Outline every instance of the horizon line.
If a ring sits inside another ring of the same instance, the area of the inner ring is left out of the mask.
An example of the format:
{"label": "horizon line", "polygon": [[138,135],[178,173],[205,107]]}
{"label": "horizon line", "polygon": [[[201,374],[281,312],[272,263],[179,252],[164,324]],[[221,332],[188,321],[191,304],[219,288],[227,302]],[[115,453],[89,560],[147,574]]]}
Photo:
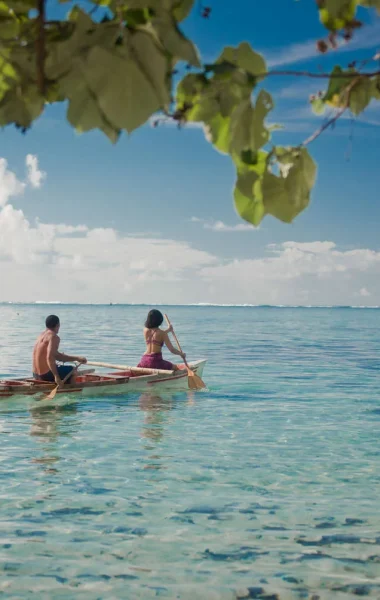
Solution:
{"label": "horizon line", "polygon": [[102,306],[129,306],[140,307],[159,306],[163,307],[167,306],[174,307],[209,307],[232,308],[273,308],[277,309],[282,308],[301,308],[308,309],[312,308],[319,309],[380,309],[380,305],[347,305],[331,304],[311,305],[301,304],[297,305],[289,304],[257,304],[243,303],[239,304],[227,303],[209,303],[205,302],[195,303],[155,303],[111,302],[107,303],[103,302],[96,303],[84,302],[39,301],[0,301],[0,306],[10,306],[14,305],[19,306]]}

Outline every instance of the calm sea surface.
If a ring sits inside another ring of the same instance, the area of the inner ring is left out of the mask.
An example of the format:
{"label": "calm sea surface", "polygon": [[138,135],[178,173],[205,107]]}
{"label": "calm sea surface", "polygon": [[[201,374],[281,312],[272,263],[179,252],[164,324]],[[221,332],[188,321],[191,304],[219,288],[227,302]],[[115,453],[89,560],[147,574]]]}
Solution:
{"label": "calm sea surface", "polygon": [[[335,600],[365,596],[380,599],[380,310],[195,307],[167,307],[188,358],[209,358],[203,377],[209,391],[168,396],[131,394],[123,397],[95,398],[61,407],[39,407],[37,401],[1,400],[0,405],[0,598],[104,599],[175,598],[186,600],[284,599]],[[58,313],[61,319],[61,347],[65,352],[83,354],[92,360],[136,364],[144,348],[141,328],[148,308],[135,306],[11,306],[0,306],[0,376],[18,376],[30,373],[31,348],[48,312]]]}

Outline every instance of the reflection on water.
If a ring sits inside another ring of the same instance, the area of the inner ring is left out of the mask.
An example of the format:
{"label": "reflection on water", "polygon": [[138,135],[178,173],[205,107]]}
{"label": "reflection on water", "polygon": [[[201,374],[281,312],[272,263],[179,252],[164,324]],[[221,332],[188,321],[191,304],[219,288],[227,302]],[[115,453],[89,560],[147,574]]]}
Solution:
{"label": "reflection on water", "polygon": [[142,437],[155,441],[156,443],[159,442],[164,434],[164,428],[167,417],[166,413],[172,410],[173,406],[173,399],[170,397],[164,397],[155,393],[149,393],[149,392],[141,395],[139,399],[139,408],[145,413],[144,418],[144,425],[141,433]]}
{"label": "reflection on water", "polygon": [[79,414],[75,404],[70,404],[66,406],[36,406],[30,409],[31,422],[30,431],[30,435],[36,438],[40,444],[41,456],[31,458],[32,463],[43,465],[45,473],[57,473],[58,471],[56,463],[62,458],[58,454],[59,444],[56,443],[60,436],[65,436],[72,435],[75,431],[75,420],[70,418],[70,427],[68,427],[68,422],[67,417]]}
{"label": "reflection on water", "polygon": [[[6,600],[35,598],[71,600],[122,599],[236,600],[242,598],[285,600],[354,600],[357,596],[380,599],[379,562],[380,548],[379,493],[379,401],[380,311],[174,308],[173,321],[179,324],[188,356],[209,358],[205,379],[211,391],[172,395],[152,393],[82,399],[63,407],[43,406],[36,401],[6,399],[0,403],[0,596]],[[146,307],[59,307],[65,350],[112,362],[134,364],[141,355],[141,331],[135,328],[146,317]],[[17,307],[18,317],[0,306],[0,374],[23,375],[30,364],[31,347],[46,314],[46,307]],[[202,336],[193,336],[195,321]]]}
{"label": "reflection on water", "polygon": [[[34,407],[30,409],[31,421],[30,435],[39,437],[42,440],[54,440],[61,435],[68,435],[72,433],[72,429],[67,427],[67,421],[66,416],[78,415],[77,406],[73,404],[70,404],[66,406],[52,406]],[[71,426],[76,421],[70,421]]]}
{"label": "reflection on water", "polygon": [[[160,443],[165,433],[165,428],[175,417],[171,411],[176,408],[176,396],[167,394],[163,395],[156,392],[147,392],[140,395],[138,403],[140,410],[144,412],[144,424],[141,430],[141,437],[150,441],[143,446],[148,450],[156,451],[156,444]],[[167,467],[161,463],[161,456],[156,453],[148,456],[150,462],[143,467],[146,469],[159,470]],[[187,400],[186,405],[191,406],[195,405],[195,393],[191,391],[186,392]],[[180,400],[177,399],[183,406],[185,394],[181,394]]]}

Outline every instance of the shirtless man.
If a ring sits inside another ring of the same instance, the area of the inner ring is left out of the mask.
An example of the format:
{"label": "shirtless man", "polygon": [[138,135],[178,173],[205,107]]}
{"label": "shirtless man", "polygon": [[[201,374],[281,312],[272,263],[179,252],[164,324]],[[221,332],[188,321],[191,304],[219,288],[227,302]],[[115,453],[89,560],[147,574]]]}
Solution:
{"label": "shirtless man", "polygon": [[[58,316],[51,315],[46,318],[46,329],[37,339],[33,351],[33,378],[50,382],[56,382],[57,386],[61,386],[65,377],[75,368],[71,366],[57,366],[56,361],[87,363],[87,358],[67,355],[58,351],[60,340],[58,334],[60,327],[60,322]],[[72,383],[72,376],[64,383]]]}

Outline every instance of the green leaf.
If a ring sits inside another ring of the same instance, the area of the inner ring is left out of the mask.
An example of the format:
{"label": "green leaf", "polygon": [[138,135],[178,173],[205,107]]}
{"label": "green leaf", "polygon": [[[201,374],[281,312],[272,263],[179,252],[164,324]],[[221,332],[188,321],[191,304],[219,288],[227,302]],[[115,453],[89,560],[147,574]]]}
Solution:
{"label": "green leaf", "polygon": [[123,12],[123,18],[127,23],[129,27],[136,27],[140,25],[145,25],[150,21],[150,17],[148,9],[142,9],[136,10],[127,10]]}
{"label": "green leaf", "polygon": [[246,165],[256,165],[258,161],[258,153],[259,152],[248,149],[249,150],[243,150],[241,153],[241,161]]}
{"label": "green leaf", "polygon": [[228,154],[229,152],[231,135],[230,134],[230,117],[224,117],[220,114],[216,114],[214,117],[208,120],[204,127],[206,139],[212,143],[221,153]]}
{"label": "green leaf", "polygon": [[277,147],[273,154],[278,158],[280,165],[286,165],[287,167],[279,177],[268,171],[264,173],[262,188],[265,212],[272,215],[284,222],[290,222],[302,211],[307,207],[310,201],[310,193],[315,183],[316,175],[316,166],[313,160],[310,156],[306,148],[287,148]]}
{"label": "green leaf", "polygon": [[0,102],[5,94],[15,85],[18,80],[17,74],[13,66],[9,61],[8,58],[10,54],[9,50],[4,49],[0,57]]}
{"label": "green leaf", "polygon": [[263,201],[266,214],[270,214],[275,217],[284,222],[291,222],[295,215],[289,200],[289,196],[285,186],[285,182],[283,178],[275,176],[275,175],[267,171],[263,176],[262,187]]}
{"label": "green leaf", "polygon": [[368,105],[371,100],[372,93],[373,89],[371,82],[368,78],[362,78],[354,86],[350,93],[349,102],[349,107],[351,111],[354,115],[359,115]]}
{"label": "green leaf", "polygon": [[18,126],[26,129],[30,127],[31,123],[42,113],[44,106],[44,100],[40,95],[36,86],[31,85],[22,90],[18,87],[10,90],[4,95],[0,103],[0,126],[4,126],[13,123]]}
{"label": "green leaf", "polygon": [[267,70],[265,61],[261,54],[255,52],[247,42],[243,42],[236,48],[228,46],[224,48],[223,52],[217,60],[217,64],[222,65],[223,63],[235,65],[237,67],[245,71],[256,78],[259,75],[266,74]]}
{"label": "green leaf", "polygon": [[252,75],[256,77],[259,75],[265,74],[267,70],[265,61],[262,55],[255,52],[247,42],[242,42],[238,47],[236,53],[236,57],[237,65]]}
{"label": "green leaf", "polygon": [[83,55],[92,47],[97,43],[108,46],[115,40],[115,36],[120,30],[118,24],[112,27],[94,23],[90,17],[76,6],[71,12],[69,17],[72,29],[72,33],[67,38],[67,32],[62,32],[62,41],[56,41],[47,44],[47,56],[45,62],[45,71],[47,78],[52,80],[59,79],[63,74],[67,74],[71,70],[73,62],[78,55]]}
{"label": "green leaf", "polygon": [[251,126],[251,148],[258,149],[265,145],[270,140],[270,131],[265,127],[264,122],[267,115],[273,108],[274,105],[270,94],[264,90],[261,90],[259,94],[255,105],[252,125]]}
{"label": "green leaf", "polygon": [[231,150],[239,154],[243,151],[248,149],[255,151],[265,145],[270,140],[270,131],[264,126],[264,121],[269,111],[273,108],[273,104],[271,96],[265,90],[261,90],[258,96],[255,107],[251,106],[250,100],[241,103],[235,110],[232,115],[231,122]]}
{"label": "green leaf", "polygon": [[87,84],[85,75],[86,67],[79,58],[76,63],[76,69],[72,71],[61,79],[59,85],[61,93],[69,99],[69,105],[67,113],[67,118],[70,124],[80,133],[92,130],[98,128],[104,132],[114,144],[117,140],[119,135],[119,130],[108,122],[106,117],[99,106],[96,98]]}
{"label": "green leaf", "polygon": [[37,8],[37,0],[8,0],[5,2],[0,3],[4,6],[5,5],[10,9],[17,15],[26,14],[31,10]]}
{"label": "green leaf", "polygon": [[231,153],[232,159],[236,167],[238,173],[241,174],[251,171],[255,173],[261,177],[267,169],[268,152],[262,150],[256,151],[246,150],[238,154],[234,152]]}
{"label": "green leaf", "polygon": [[356,9],[356,0],[324,0],[324,6],[332,18],[341,18],[347,21],[351,20],[355,17]]}
{"label": "green leaf", "polygon": [[309,154],[306,148],[302,148],[296,157],[293,165],[285,178],[285,187],[288,192],[292,207],[294,208],[293,218],[309,204],[310,198],[310,193],[315,183],[316,175],[316,167],[315,163]]}
{"label": "green leaf", "polygon": [[10,40],[17,37],[19,33],[20,29],[20,24],[16,16],[14,15],[10,17],[6,17],[0,14],[0,40]]}
{"label": "green leaf", "polygon": [[179,28],[173,15],[167,11],[161,10],[152,18],[151,23],[166,51],[176,60],[182,60],[196,67],[201,67],[201,65],[196,47],[189,39],[185,37]]}
{"label": "green leaf", "polygon": [[315,114],[320,115],[324,114],[326,107],[325,101],[323,97],[316,97],[310,102],[312,109],[312,110]]}
{"label": "green leaf", "polygon": [[267,125],[267,128],[269,132],[276,131],[284,130],[285,128],[285,126],[281,124],[276,123],[272,123]]}
{"label": "green leaf", "polygon": [[380,0],[358,0],[358,3],[362,6],[368,8],[375,8],[380,16]]}
{"label": "green leaf", "polygon": [[200,95],[205,89],[209,84],[208,79],[202,74],[188,74],[180,81],[177,87],[176,92],[176,100],[177,104],[181,107],[185,104],[194,104],[198,100]]}
{"label": "green leaf", "polygon": [[203,74],[189,74],[178,84],[176,92],[176,111],[182,112],[182,117],[185,121],[194,122],[206,122],[214,117],[221,110],[213,92],[208,90],[213,87]]}
{"label": "green leaf", "polygon": [[371,89],[372,97],[377,100],[380,100],[380,77],[379,75],[371,79]]}
{"label": "green leaf", "polygon": [[151,115],[163,107],[163,97],[164,93],[162,88],[156,89],[157,79],[161,76],[165,81],[166,69],[166,58],[156,52],[152,56],[152,68],[157,68],[156,81],[149,80],[149,75],[141,69],[141,64],[136,62],[134,52],[129,52],[127,47],[118,54],[95,46],[89,53],[86,63],[85,77],[90,88],[98,100],[99,105],[108,120],[117,129],[126,129],[129,133],[147,121]]}
{"label": "green leaf", "polygon": [[259,225],[264,215],[264,207],[260,195],[255,192],[259,183],[258,175],[253,172],[248,172],[238,175],[234,191],[234,202],[237,213],[245,220],[255,226]]}
{"label": "green leaf", "polygon": [[323,0],[323,5],[319,11],[320,21],[325,27],[331,31],[336,32],[350,26],[352,22],[355,18],[357,5],[356,4],[356,0]]}
{"label": "green leaf", "polygon": [[173,15],[176,20],[180,22],[186,18],[192,10],[195,0],[174,0],[173,9]]}
{"label": "green leaf", "polygon": [[335,66],[330,76],[328,88],[324,97],[324,102],[329,102],[333,100],[337,97],[339,99],[344,95],[344,91],[358,73],[352,72],[348,72],[348,77],[338,77],[346,72],[339,66]]}
{"label": "green leaf", "polygon": [[240,103],[233,113],[231,119],[231,139],[230,150],[236,152],[238,155],[247,150],[257,150],[257,148],[251,148],[251,129],[253,120],[254,110],[249,99]]}
{"label": "green leaf", "polygon": [[171,65],[169,60],[162,52],[153,39],[149,34],[142,32],[135,32],[130,35],[127,46],[130,55],[133,59],[143,75],[149,83],[152,89],[151,94],[152,92],[157,96],[161,109],[167,109],[171,101],[170,88],[170,73]]}

